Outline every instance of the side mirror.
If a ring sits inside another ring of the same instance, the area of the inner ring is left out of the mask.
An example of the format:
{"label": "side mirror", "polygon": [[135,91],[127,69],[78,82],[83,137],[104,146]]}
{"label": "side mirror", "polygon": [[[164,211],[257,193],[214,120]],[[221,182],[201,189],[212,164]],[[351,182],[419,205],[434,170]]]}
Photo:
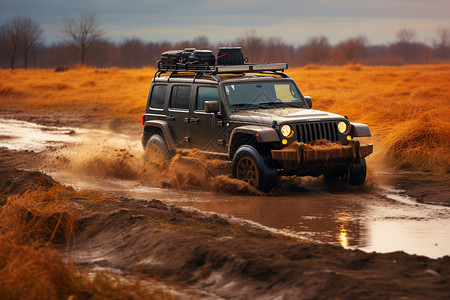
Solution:
{"label": "side mirror", "polygon": [[219,105],[218,101],[205,101],[205,112],[208,113],[215,113],[215,114],[219,112]]}
{"label": "side mirror", "polygon": [[304,96],[304,98],[310,109],[311,107],[312,109],[312,100],[310,96]]}

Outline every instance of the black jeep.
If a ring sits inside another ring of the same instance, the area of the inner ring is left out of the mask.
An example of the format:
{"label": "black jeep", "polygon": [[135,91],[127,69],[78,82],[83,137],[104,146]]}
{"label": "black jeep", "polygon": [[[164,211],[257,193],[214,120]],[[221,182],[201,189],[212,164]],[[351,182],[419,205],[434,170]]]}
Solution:
{"label": "black jeep", "polygon": [[[269,191],[277,184],[277,177],[286,175],[315,176],[325,175],[326,180],[344,181],[352,185],[362,185],[366,177],[366,166],[365,157],[372,153],[373,148],[372,144],[362,145],[356,137],[370,137],[370,131],[367,125],[349,122],[346,117],[318,110],[313,110],[311,98],[303,95],[294,81],[284,71],[288,64],[248,64],[235,56],[237,48],[221,49],[222,53],[230,53],[232,60],[226,61],[217,59],[217,64],[211,62],[210,56],[208,62],[184,60],[190,54],[185,51],[169,51],[169,59],[158,61],[157,71],[152,81],[145,113],[143,117],[143,131],[142,142],[146,151],[157,151],[167,159],[178,149],[197,148],[209,156],[219,157],[232,163],[232,177],[243,180],[265,192]],[[198,52],[189,48],[188,52]]]}

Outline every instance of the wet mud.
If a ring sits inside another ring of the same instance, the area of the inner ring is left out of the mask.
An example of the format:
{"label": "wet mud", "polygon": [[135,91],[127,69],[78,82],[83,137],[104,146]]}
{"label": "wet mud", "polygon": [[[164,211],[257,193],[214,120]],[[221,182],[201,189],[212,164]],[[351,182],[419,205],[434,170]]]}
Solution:
{"label": "wet mud", "polygon": [[[313,243],[277,233],[260,225],[243,220],[162,203],[157,200],[141,200],[117,195],[113,200],[101,201],[85,201],[77,205],[71,204],[71,208],[79,215],[74,242],[68,247],[62,244],[60,250],[78,264],[92,268],[117,270],[124,274],[139,274],[194,288],[199,291],[198,298],[213,299],[272,299],[276,298],[293,299],[365,298],[378,299],[383,298],[444,299],[450,297],[450,256],[434,259],[398,252],[379,254],[345,249],[339,246]],[[37,185],[44,189],[56,184],[54,180],[40,172],[28,172],[9,169],[2,172],[1,194],[11,195]],[[10,185],[18,188],[6,190]]]}

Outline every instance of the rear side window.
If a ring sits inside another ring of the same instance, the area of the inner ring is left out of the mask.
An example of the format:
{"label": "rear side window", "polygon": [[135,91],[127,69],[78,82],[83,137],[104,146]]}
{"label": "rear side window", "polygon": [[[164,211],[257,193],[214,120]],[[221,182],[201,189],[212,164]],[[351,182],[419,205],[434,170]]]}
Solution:
{"label": "rear side window", "polygon": [[220,99],[219,95],[218,90],[216,87],[198,87],[196,111],[197,110],[203,111],[205,109],[204,107],[205,101],[217,101],[219,104],[219,108],[220,106]]}
{"label": "rear side window", "polygon": [[166,85],[154,85],[153,88],[150,98],[150,107],[153,108],[161,108],[161,110],[164,106],[165,98],[167,87]]}
{"label": "rear side window", "polygon": [[170,108],[187,109],[185,110],[189,109],[189,103],[191,88],[191,86],[179,85],[172,87],[172,91],[170,101]]}

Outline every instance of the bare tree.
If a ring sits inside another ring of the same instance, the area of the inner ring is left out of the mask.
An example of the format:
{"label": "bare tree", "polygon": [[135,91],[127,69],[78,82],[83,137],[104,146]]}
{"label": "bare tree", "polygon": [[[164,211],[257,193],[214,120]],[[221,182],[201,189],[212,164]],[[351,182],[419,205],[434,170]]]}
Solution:
{"label": "bare tree", "polygon": [[68,43],[72,44],[79,50],[80,54],[80,61],[84,66],[87,51],[90,49],[95,42],[100,40],[104,34],[104,30],[101,25],[97,23],[98,15],[95,13],[84,13],[80,15],[80,19],[76,20],[71,17],[67,17],[63,19],[63,26],[62,33],[68,37]]}
{"label": "bare tree", "polygon": [[327,37],[323,36],[316,36],[310,38],[305,46],[305,52],[306,58],[308,63],[321,64],[325,63],[328,58],[331,47]]}
{"label": "bare tree", "polygon": [[339,64],[352,63],[356,63],[361,61],[365,54],[366,50],[367,38],[363,36],[361,36],[354,38],[350,38],[341,42],[335,46],[332,52],[333,59]]}
{"label": "bare tree", "polygon": [[149,64],[148,61],[150,59],[147,55],[145,47],[142,41],[136,38],[132,38],[124,41],[118,46],[120,55],[119,59],[120,59],[119,65],[126,68],[136,68],[144,66],[146,62]]}
{"label": "bare tree", "polygon": [[412,29],[404,28],[397,31],[396,35],[397,41],[396,39],[395,47],[398,53],[405,61],[409,62],[411,61],[414,54],[416,31]]}
{"label": "bare tree", "polygon": [[39,45],[43,43],[42,36],[43,30],[39,24],[35,22],[29,17],[17,16],[3,23],[0,27],[0,36],[2,48],[6,53],[10,61],[10,68],[14,70],[16,58],[21,51],[24,59],[24,66],[26,70],[28,66],[28,59],[30,55],[36,48]]}
{"label": "bare tree", "polygon": [[437,55],[441,58],[446,58],[449,56],[450,48],[450,27],[439,27],[441,28],[437,28],[437,34],[438,38],[434,42],[434,47]]}
{"label": "bare tree", "polygon": [[13,70],[15,66],[15,61],[17,54],[19,50],[20,38],[20,34],[17,27],[15,25],[14,19],[5,22],[1,25],[0,30],[0,35],[2,48],[9,60],[9,64],[11,69]]}
{"label": "bare tree", "polygon": [[398,43],[402,43],[409,44],[414,42],[417,34],[415,30],[406,28],[401,28],[403,29],[398,30],[396,34],[397,41]]}
{"label": "bare tree", "polygon": [[242,38],[238,38],[234,43],[234,44],[242,46],[243,54],[249,58],[252,62],[261,62],[265,60],[265,58],[262,51],[265,45],[263,38],[257,36],[256,31],[252,30],[244,34],[246,35]]}
{"label": "bare tree", "polygon": [[203,36],[198,36],[193,39],[192,41],[192,45],[200,49],[205,48],[209,48],[210,46],[209,40],[206,36],[202,35]]}
{"label": "bare tree", "polygon": [[24,61],[24,68],[27,69],[28,65],[28,61],[30,54],[34,52],[38,46],[42,45],[43,41],[42,37],[43,31],[40,25],[32,20],[31,18],[23,18],[22,23],[21,45],[23,53]]}

